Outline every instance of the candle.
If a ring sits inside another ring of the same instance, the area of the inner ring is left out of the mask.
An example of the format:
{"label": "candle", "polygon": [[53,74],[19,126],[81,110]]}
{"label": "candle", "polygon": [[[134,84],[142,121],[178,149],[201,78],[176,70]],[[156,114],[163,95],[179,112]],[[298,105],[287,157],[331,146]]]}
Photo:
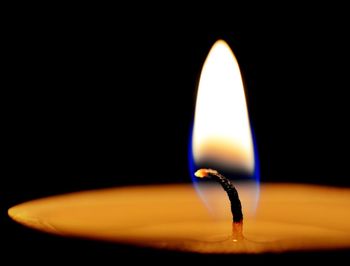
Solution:
{"label": "candle", "polygon": [[[350,248],[350,214],[348,210],[350,203],[350,189],[345,189],[312,185],[290,184],[262,184],[260,202],[255,217],[246,218],[244,222],[244,241],[237,243],[230,241],[231,225],[231,216],[226,195],[218,187],[213,187],[211,192],[215,195],[217,204],[223,207],[220,217],[210,215],[192,186],[187,184],[140,186],[115,188],[78,192],[30,201],[13,207],[9,211],[9,215],[16,221],[24,225],[43,231],[64,236],[80,237],[156,248],[206,253],[250,253],[319,250],[328,249]],[[241,187],[240,194],[244,213],[244,204],[249,202],[249,192]]]}
{"label": "candle", "polygon": [[192,172],[202,166],[239,174],[249,179],[249,183],[233,180],[239,193],[242,204],[244,221],[242,239],[231,238],[232,217],[227,196],[221,188],[213,184],[202,184],[194,177],[194,185],[188,184],[129,187],[80,192],[35,200],[9,208],[9,215],[17,222],[36,229],[55,234],[88,238],[165,249],[205,253],[253,253],[350,248],[350,231],[348,207],[350,200],[350,190],[312,185],[290,184],[259,184],[258,171],[258,163],[250,126],[242,81],[237,61],[227,44],[223,41],[218,41],[212,48],[204,65],[199,84],[191,147]]}

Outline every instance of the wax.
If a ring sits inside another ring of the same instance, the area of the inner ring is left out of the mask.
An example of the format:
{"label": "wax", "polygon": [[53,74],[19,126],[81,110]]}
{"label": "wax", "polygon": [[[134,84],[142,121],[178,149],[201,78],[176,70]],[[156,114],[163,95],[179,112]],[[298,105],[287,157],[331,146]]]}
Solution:
{"label": "wax", "polygon": [[[9,209],[9,217],[24,225],[42,231],[69,237],[77,237],[163,249],[167,249],[188,252],[211,253],[250,253],[328,250],[350,248],[350,189],[298,184],[261,184],[260,198],[255,214],[244,214],[243,241],[233,242],[230,237],[232,219],[226,194],[217,187],[213,188],[212,194],[222,208],[212,214],[199,197],[191,184],[173,184],[171,185],[156,185],[123,187],[77,192],[34,200],[17,205]],[[249,193],[240,191],[242,206],[249,204]]]}

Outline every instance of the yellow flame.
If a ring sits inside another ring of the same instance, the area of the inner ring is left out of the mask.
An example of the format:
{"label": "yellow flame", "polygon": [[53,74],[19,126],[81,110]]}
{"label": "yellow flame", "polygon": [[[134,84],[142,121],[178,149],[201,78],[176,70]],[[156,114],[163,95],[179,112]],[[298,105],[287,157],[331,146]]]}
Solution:
{"label": "yellow flame", "polygon": [[238,63],[232,51],[226,42],[222,40],[218,40],[213,46],[210,51],[203,66],[198,87],[192,142],[192,147],[194,159],[196,163],[209,163],[208,167],[223,167],[243,171],[249,174],[254,173],[254,151],[243,84]]}

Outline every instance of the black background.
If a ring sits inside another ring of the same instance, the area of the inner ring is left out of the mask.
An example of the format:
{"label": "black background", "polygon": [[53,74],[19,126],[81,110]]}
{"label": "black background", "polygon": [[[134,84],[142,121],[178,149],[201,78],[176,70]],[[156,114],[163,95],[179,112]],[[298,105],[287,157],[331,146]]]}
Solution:
{"label": "black background", "polygon": [[[228,42],[236,55],[244,79],[250,117],[256,135],[261,167],[261,182],[289,182],[314,183],[346,187],[350,186],[347,153],[350,146],[348,123],[349,55],[348,27],[346,19],[339,10],[318,12],[310,10],[303,12],[282,10],[257,16],[248,10],[233,9],[231,14],[222,14],[218,20],[197,11],[189,11],[185,19],[184,14],[161,12],[134,14],[119,8],[96,10],[92,7],[87,10],[81,8],[59,12],[47,11],[8,19],[4,53],[6,57],[4,75],[6,79],[3,101],[4,163],[6,172],[1,179],[1,235],[5,245],[1,248],[3,255],[24,254],[21,258],[39,262],[42,253],[63,261],[68,260],[87,261],[93,258],[105,259],[138,257],[152,259],[194,258],[200,260],[202,256],[178,254],[55,237],[31,231],[12,222],[6,214],[8,208],[23,201],[45,196],[80,190],[136,184],[190,182],[187,159],[188,141],[193,115],[197,83],[202,65],[212,44],[220,37]],[[316,253],[296,256],[315,259],[322,254]],[[327,254],[333,256],[347,256],[347,250]],[[231,258],[225,256],[204,258],[216,260]],[[261,259],[242,256],[241,261]],[[266,254],[266,258],[273,260],[275,256]],[[289,259],[296,254],[283,254]]]}

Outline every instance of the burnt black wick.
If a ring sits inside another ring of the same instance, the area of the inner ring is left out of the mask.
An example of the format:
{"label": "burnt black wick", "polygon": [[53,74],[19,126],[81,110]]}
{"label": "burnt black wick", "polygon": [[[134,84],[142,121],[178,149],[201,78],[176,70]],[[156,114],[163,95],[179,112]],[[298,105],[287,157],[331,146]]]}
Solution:
{"label": "burnt black wick", "polygon": [[243,224],[243,216],[241,202],[239,198],[238,193],[231,181],[217,171],[212,169],[200,169],[195,172],[195,176],[199,178],[203,178],[207,177],[211,178],[220,183],[220,184],[226,192],[229,198],[231,205],[231,210],[233,218],[233,223],[232,232],[233,242],[243,238],[242,232]]}

